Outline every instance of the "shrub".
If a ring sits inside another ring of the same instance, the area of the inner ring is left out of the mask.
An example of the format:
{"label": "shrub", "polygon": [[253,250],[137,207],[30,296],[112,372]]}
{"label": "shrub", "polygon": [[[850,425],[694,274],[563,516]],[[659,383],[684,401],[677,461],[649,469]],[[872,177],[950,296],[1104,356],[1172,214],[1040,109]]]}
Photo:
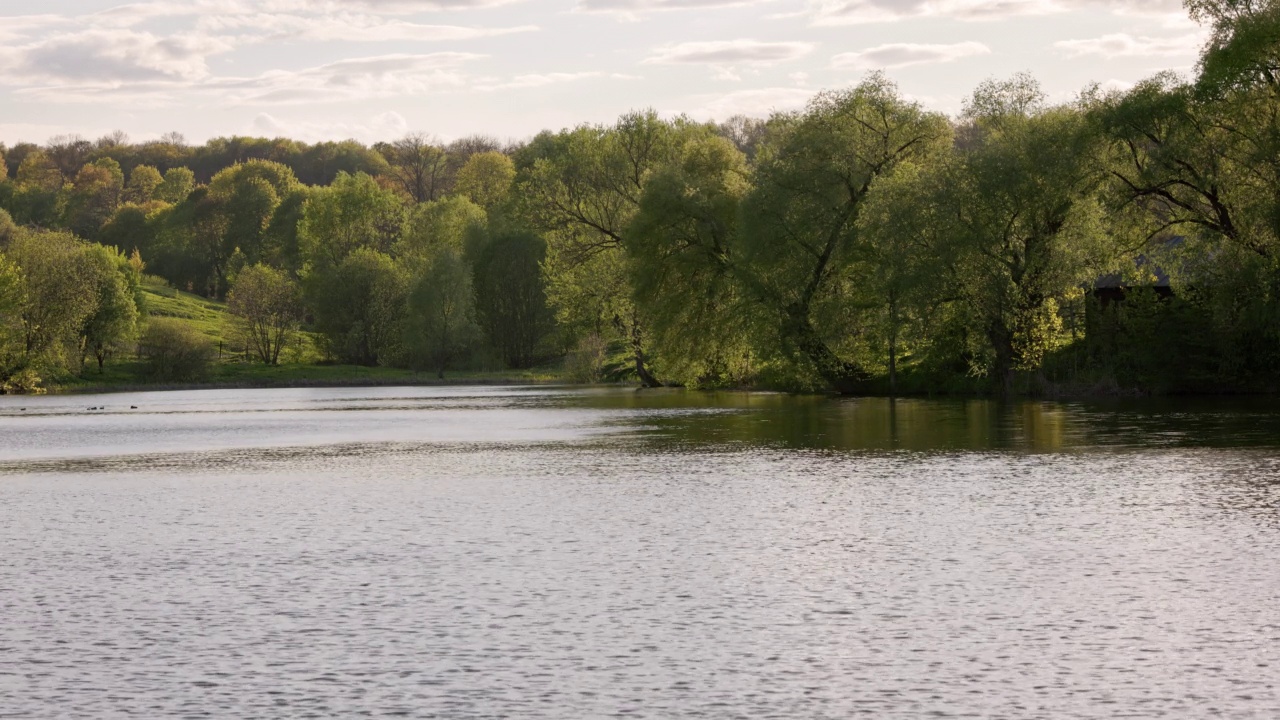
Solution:
{"label": "shrub", "polygon": [[144,371],[147,378],[162,381],[191,381],[198,380],[208,375],[213,361],[214,349],[210,340],[192,326],[179,320],[158,317],[150,320],[140,343],[139,354],[144,362]]}

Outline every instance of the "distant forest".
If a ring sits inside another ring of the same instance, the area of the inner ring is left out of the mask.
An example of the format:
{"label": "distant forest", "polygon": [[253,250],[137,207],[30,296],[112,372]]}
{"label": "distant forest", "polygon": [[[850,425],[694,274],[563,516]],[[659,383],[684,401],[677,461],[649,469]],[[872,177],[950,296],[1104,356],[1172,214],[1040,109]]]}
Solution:
{"label": "distant forest", "polygon": [[0,149],[0,386],[29,390],[51,374],[140,355],[162,364],[189,351],[179,328],[149,325],[138,288],[150,278],[229,304],[247,352],[264,363],[279,363],[283,346],[310,338],[322,361],[426,370],[561,365],[573,378],[701,387],[763,387],[844,392],[1145,393],[1276,391],[1280,380],[1280,4],[1196,0],[1189,9],[1213,31],[1194,78],[1161,73],[1124,92],[1087,88],[1072,102],[1053,105],[1028,75],[982,83],[956,119],[926,110],[878,74],[849,89],[819,93],[804,110],[711,124],[635,111],[610,126],[585,125],[506,145],[480,136],[442,145],[421,134],[374,146],[229,137],[190,147],[179,135],[133,144],[121,133],[91,142],[72,136]]}

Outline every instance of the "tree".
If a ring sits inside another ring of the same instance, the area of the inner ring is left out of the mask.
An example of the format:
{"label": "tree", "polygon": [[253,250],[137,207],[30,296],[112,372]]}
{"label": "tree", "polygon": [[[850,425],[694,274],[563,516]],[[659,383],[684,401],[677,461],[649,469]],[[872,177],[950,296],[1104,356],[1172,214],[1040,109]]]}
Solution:
{"label": "tree", "polygon": [[409,211],[402,236],[393,247],[393,253],[415,273],[423,273],[438,255],[445,252],[464,253],[467,239],[475,229],[484,227],[486,223],[485,211],[464,197],[456,196],[420,204]]}
{"label": "tree", "polygon": [[154,198],[170,203],[179,203],[186,199],[195,187],[195,180],[194,173],[186,167],[174,167],[165,172],[163,182],[156,189]]}
{"label": "tree", "polygon": [[16,192],[10,209],[16,221],[24,225],[52,226],[56,223],[57,213],[58,197],[63,185],[63,177],[56,165],[40,150],[34,148],[23,157],[16,173]]}
{"label": "tree", "polygon": [[[677,129],[650,112],[624,115],[613,128],[585,126],[553,136],[539,136],[528,150],[524,178],[519,187],[525,218],[546,235],[549,245],[547,268],[553,303],[563,315],[611,317],[619,338],[630,347],[634,370],[643,385],[654,388],[663,385],[649,365],[644,324],[630,297],[627,271],[610,276],[617,282],[607,298],[596,294],[594,284],[580,282],[593,276],[582,269],[590,265],[616,270],[627,265],[624,246],[626,229],[636,212],[649,173],[669,158]],[[586,302],[597,301],[599,306],[584,313]]]}
{"label": "tree", "polygon": [[889,393],[898,392],[900,368],[904,357],[919,351],[940,350],[943,357],[957,348],[935,348],[948,338],[942,309],[951,303],[957,291],[956,280],[946,255],[951,241],[953,205],[946,200],[949,165],[955,162],[953,154],[932,158],[927,166],[908,164],[875,181],[859,217],[860,248],[856,275],[861,281],[858,294],[859,323],[868,328],[871,341],[882,347],[887,359]]}
{"label": "tree", "polygon": [[951,129],[946,119],[902,98],[896,87],[882,75],[873,75],[852,90],[820,93],[801,115],[775,117],[771,138],[759,152],[755,187],[744,200],[743,244],[739,265],[751,291],[771,316],[780,343],[808,362],[827,384],[842,392],[851,392],[870,376],[865,366],[848,352],[866,329],[823,320],[829,317],[841,318],[849,299],[847,291],[860,283],[851,273],[858,255],[857,219],[863,203],[874,181],[905,163],[927,162],[951,143]]}
{"label": "tree", "polygon": [[137,204],[145,204],[157,198],[157,194],[164,182],[163,177],[156,168],[148,165],[137,165],[129,174],[129,178],[124,197],[125,201]]}
{"label": "tree", "polygon": [[445,192],[445,182],[448,172],[449,160],[447,152],[426,134],[414,133],[389,144],[376,146],[386,159],[389,166],[388,176],[416,203],[435,200]]}
{"label": "tree", "polygon": [[546,256],[546,244],[539,236],[526,231],[510,231],[483,238],[481,249],[477,252],[473,270],[473,283],[477,321],[492,347],[497,350],[507,367],[521,369],[532,367],[538,359],[544,339],[553,327],[554,319],[547,302],[544,279],[540,267]]}
{"label": "tree", "polygon": [[1046,353],[1056,345],[1061,329],[1059,306],[1083,285],[1110,269],[1114,253],[1110,247],[1097,196],[1108,170],[1102,139],[1077,107],[1046,107],[1038,85],[1026,75],[1007,81],[982,83],[968,104],[965,115],[971,140],[942,179],[947,215],[955,220],[948,233],[954,243],[947,257],[976,330],[986,339],[989,353],[982,362],[1004,395],[1012,394],[1015,370],[1037,370]]}
{"label": "tree", "polygon": [[652,327],[655,346],[669,373],[687,382],[702,385],[730,384],[744,380],[750,354],[748,328],[759,309],[750,303],[737,267],[739,203],[750,187],[745,157],[727,140],[706,129],[687,131],[672,159],[654,170],[645,184],[637,214],[627,229],[626,242],[636,302]]}
{"label": "tree", "polygon": [[124,176],[117,161],[107,158],[85,165],[76,175],[70,190],[64,212],[64,225],[79,237],[96,239],[100,229],[114,213],[121,202],[124,183]]}
{"label": "tree", "polygon": [[84,322],[95,310],[98,299],[92,279],[93,274],[84,243],[66,232],[24,230],[19,232],[6,253],[20,267],[23,280],[22,295],[25,299],[18,315],[22,333],[21,361],[28,366],[64,367]]}
{"label": "tree", "polygon": [[329,353],[334,357],[348,363],[371,366],[389,362],[397,354],[401,323],[404,314],[407,278],[388,255],[366,247],[357,247],[336,264],[313,272],[305,277],[304,288],[308,304],[314,316],[315,329],[324,337]]}
{"label": "tree", "polygon": [[298,229],[298,238],[303,260],[317,268],[336,266],[357,249],[368,248],[381,253],[387,253],[400,234],[405,214],[403,203],[395,194],[380,187],[373,178],[365,174],[349,175],[340,172],[331,187],[316,189],[306,202]]}
{"label": "tree", "polygon": [[507,200],[516,175],[515,167],[511,159],[499,152],[489,151],[475,154],[470,157],[457,173],[455,191],[471,200],[475,204],[487,210],[495,208]]}
{"label": "tree", "polygon": [[118,249],[97,245],[90,245],[85,250],[89,267],[91,290],[96,296],[94,309],[83,321],[80,331],[81,366],[89,354],[96,359],[99,372],[103,372],[106,360],[110,354],[136,337],[139,315],[139,309],[136,302],[137,290],[141,280],[139,272]]}
{"label": "tree", "polygon": [[8,387],[10,378],[21,369],[20,364],[24,354],[23,329],[21,312],[26,302],[25,281],[21,269],[0,251],[0,393]]}
{"label": "tree", "polygon": [[93,149],[93,144],[79,135],[61,135],[50,138],[45,145],[45,152],[49,158],[58,169],[62,178],[71,178],[88,162],[90,154]]}
{"label": "tree", "polygon": [[212,366],[214,349],[211,340],[188,323],[175,318],[155,317],[150,319],[139,343],[139,354],[144,363],[145,373],[151,380],[168,381],[198,381],[207,376]]}
{"label": "tree", "polygon": [[474,297],[470,272],[458,251],[444,251],[434,257],[427,271],[416,283],[408,298],[407,343],[413,365],[420,367],[428,367],[436,371],[439,378],[443,379],[445,370],[475,338],[477,329],[474,319]]}
{"label": "tree", "polygon": [[298,285],[283,272],[259,263],[240,270],[228,296],[228,311],[238,319],[241,331],[256,356],[265,364],[276,365],[283,349],[292,339],[302,318],[302,310]]}

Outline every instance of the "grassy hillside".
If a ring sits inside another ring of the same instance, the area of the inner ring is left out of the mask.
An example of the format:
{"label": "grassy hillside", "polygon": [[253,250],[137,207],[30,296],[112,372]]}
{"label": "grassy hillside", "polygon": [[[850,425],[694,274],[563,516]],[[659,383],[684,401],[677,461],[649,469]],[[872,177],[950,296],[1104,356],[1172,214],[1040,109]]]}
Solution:
{"label": "grassy hillside", "polygon": [[224,335],[228,330],[226,305],[222,302],[205,298],[170,287],[159,280],[149,277],[143,287],[146,314],[153,316],[177,318],[188,323],[210,338],[215,343],[223,343],[226,347],[230,339]]}
{"label": "grassy hillside", "polygon": [[[229,319],[226,304],[172,288],[159,279],[148,277],[143,287],[145,310],[148,316],[173,318],[189,324],[210,339],[220,353],[209,375],[203,382],[186,385],[217,387],[269,387],[345,385],[436,384],[442,382],[433,374],[393,368],[319,364],[322,358],[311,333],[299,333],[298,340],[285,350],[279,366],[268,366],[248,359]],[[144,377],[142,364],[132,354],[113,358],[101,374],[92,363],[81,373],[56,379],[52,384],[54,390],[82,392],[131,388],[166,387],[163,383],[148,382]],[[530,383],[559,381],[564,376],[558,368],[525,371],[477,372],[449,372],[445,383]]]}

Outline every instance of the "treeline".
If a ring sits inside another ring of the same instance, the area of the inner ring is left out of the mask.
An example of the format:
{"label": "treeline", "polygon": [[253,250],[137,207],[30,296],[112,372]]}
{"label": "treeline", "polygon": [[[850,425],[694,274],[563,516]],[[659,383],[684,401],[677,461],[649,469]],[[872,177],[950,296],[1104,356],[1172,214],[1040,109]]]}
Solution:
{"label": "treeline", "polygon": [[[444,148],[417,136],[368,149],[352,142],[308,147],[284,141],[217,141],[187,152],[185,164],[147,160],[156,148],[99,141],[74,173],[55,147],[27,148],[0,186],[0,203],[22,227],[59,228],[109,247],[124,276],[127,255],[180,288],[229,299],[250,337],[288,337],[294,327],[312,330],[331,360],[429,369],[564,362],[581,379],[633,377],[645,385],[762,386],[843,391],[1274,391],[1280,376],[1280,77],[1280,4],[1195,0],[1189,10],[1214,30],[1195,79],[1159,74],[1124,93],[1087,89],[1074,102],[1051,106],[1032,78],[983,82],[957,119],[927,111],[875,74],[853,89],[820,93],[804,111],[717,125],[632,112],[611,126],[580,126],[505,147],[479,140]],[[6,249],[13,278],[26,272],[23,247],[62,232],[13,229]],[[282,148],[280,156],[240,157],[225,148]],[[258,341],[260,359],[276,362],[272,343]],[[309,153],[344,158],[305,165]],[[23,304],[40,303],[28,279]]]}

